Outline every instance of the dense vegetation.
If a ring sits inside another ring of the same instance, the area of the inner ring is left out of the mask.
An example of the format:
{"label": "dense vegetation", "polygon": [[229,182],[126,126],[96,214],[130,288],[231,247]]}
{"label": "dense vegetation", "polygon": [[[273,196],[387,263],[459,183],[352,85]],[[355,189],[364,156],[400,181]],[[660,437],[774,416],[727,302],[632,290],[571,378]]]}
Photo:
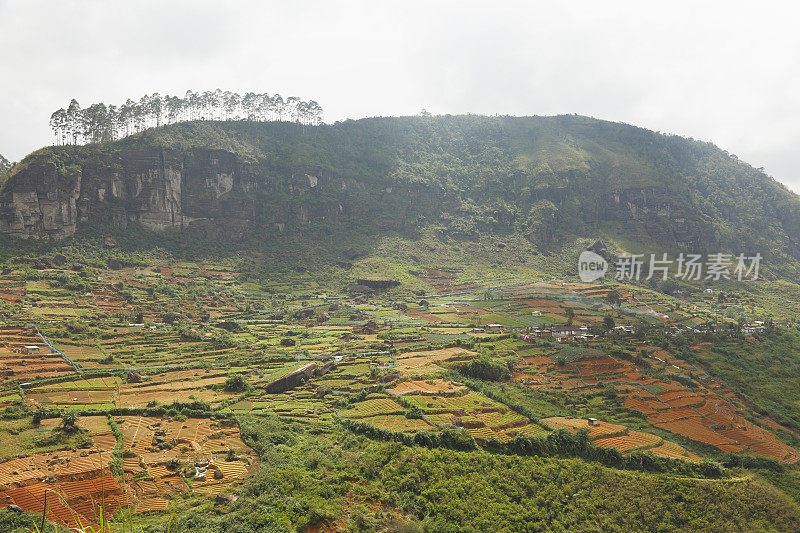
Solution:
{"label": "dense vegetation", "polygon": [[138,101],[128,100],[120,106],[97,103],[83,109],[74,98],[67,107],[59,109],[51,115],[50,124],[55,136],[56,144],[75,144],[109,142],[151,127],[194,120],[245,120],[252,121],[281,120],[285,117],[303,124],[317,124],[321,123],[322,107],[314,100],[306,102],[293,95],[284,100],[282,96],[249,92],[243,95],[234,92],[217,89],[213,91],[197,92],[188,90],[183,98],[169,95],[163,96],[157,93],[142,96]]}
{"label": "dense vegetation", "polygon": [[[800,298],[800,291],[789,277],[706,293],[699,284],[625,284],[602,296],[603,287],[568,287],[576,254],[602,236],[612,252],[664,249],[769,251],[769,276],[796,271],[797,198],[769,178],[709,144],[581,117],[425,117],[362,120],[317,126],[277,122],[197,121],[150,128],[116,142],[42,149],[12,170],[43,162],[54,162],[59,179],[67,179],[112,153],[165,148],[193,153],[210,148],[230,151],[271,188],[252,192],[265,206],[306,205],[323,211],[341,200],[323,187],[297,193],[290,188],[297,169],[354,178],[358,208],[340,221],[289,225],[278,236],[265,222],[248,243],[212,242],[188,233],[149,233],[140,228],[83,227],[75,238],[57,244],[15,241],[0,234],[0,318],[9,326],[35,325],[67,355],[57,376],[43,377],[26,364],[16,365],[3,399],[8,456],[81,446],[82,434],[68,415],[53,425],[62,412],[106,415],[117,442],[110,467],[117,476],[126,467],[119,421],[139,415],[157,416],[175,424],[191,418],[239,419],[243,438],[262,458],[254,476],[216,500],[186,491],[171,498],[168,512],[137,517],[154,533],[175,513],[172,531],[220,532],[325,529],[412,531],[538,530],[543,531],[795,531],[800,529],[800,478],[794,456],[749,448],[734,454],[685,434],[659,427],[642,411],[627,407],[632,391],[613,385],[623,377],[606,355],[635,368],[650,394],[680,398],[703,388],[709,373],[725,386],[702,398],[726,394],[737,417],[764,427],[774,446],[799,445],[791,432],[764,424],[759,412],[797,430],[800,333],[795,327],[773,326],[770,315]],[[586,325],[601,337],[587,341],[520,338],[516,328],[563,324]],[[583,430],[572,432],[548,417],[599,418],[601,423],[625,426],[607,434],[633,447],[609,444]],[[282,393],[264,389],[312,361],[322,363],[339,358],[335,366]],[[576,379],[581,358],[588,368],[616,368],[589,383]],[[372,277],[397,279],[398,285],[372,292],[355,282]],[[30,527],[28,517],[0,512],[0,528]],[[392,392],[410,380],[438,391],[432,395]],[[721,324],[718,332],[690,331],[677,335],[669,327]],[[746,337],[742,327],[770,317],[765,331]],[[632,334],[609,331],[615,324],[632,327]],[[669,441],[675,453],[656,448]]]}
{"label": "dense vegetation", "polygon": [[789,531],[800,527],[798,508],[776,490],[756,480],[701,481],[617,471],[577,460],[497,455],[481,451],[457,451],[425,448],[371,440],[334,429],[330,431],[274,420],[242,419],[244,439],[262,455],[263,471],[245,487],[239,500],[222,514],[214,515],[206,505],[189,510],[178,520],[178,531],[211,532],[246,532],[300,530],[309,525],[349,523],[351,530],[434,531],[482,531],[517,530],[540,531],[738,531],[742,530]]}
{"label": "dense vegetation", "polygon": [[795,328],[780,328],[770,333],[758,335],[753,343],[739,342],[716,338],[709,346],[697,351],[696,356],[712,373],[744,393],[753,403],[758,411],[774,418],[783,424],[796,430],[800,429],[800,388],[796,387],[800,372],[800,332]]}
{"label": "dense vegetation", "polygon": [[[580,116],[526,117],[441,116],[376,118],[310,127],[289,123],[241,121],[196,121],[151,128],[111,144],[86,148],[72,147],[39,151],[17,166],[54,159],[62,168],[87,164],[106,151],[155,148],[182,150],[220,149],[235,153],[241,160],[260,165],[264,173],[287,182],[296,169],[314,168],[359,181],[365,188],[354,211],[342,220],[351,231],[385,232],[394,229],[416,236],[425,227],[470,242],[488,236],[523,235],[538,249],[550,250],[578,237],[606,237],[612,249],[708,252],[719,250],[764,254],[766,265],[785,267],[786,274],[798,270],[785,262],[790,257],[800,257],[800,250],[791,236],[800,233],[800,202],[796,196],[771,178],[711,144]],[[305,206],[315,213],[338,209],[340,199],[334,194],[291,193],[287,184],[257,194],[267,213],[279,206]],[[328,239],[321,227],[303,228],[319,232],[318,238]]]}

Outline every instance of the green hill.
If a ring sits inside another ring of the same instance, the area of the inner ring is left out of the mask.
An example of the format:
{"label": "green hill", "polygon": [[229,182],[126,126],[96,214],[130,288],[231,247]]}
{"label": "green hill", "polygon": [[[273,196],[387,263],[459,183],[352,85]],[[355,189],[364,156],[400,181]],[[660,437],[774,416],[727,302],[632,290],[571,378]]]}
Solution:
{"label": "green hill", "polygon": [[773,179],[711,144],[622,124],[573,115],[550,117],[503,117],[459,116],[374,118],[307,127],[292,123],[192,122],[151,129],[110,144],[43,148],[18,163],[0,192],[0,231],[19,236],[58,239],[70,236],[81,225],[126,227],[136,223],[153,230],[178,229],[213,239],[267,242],[278,232],[318,239],[322,228],[377,234],[397,232],[413,238],[427,228],[454,239],[474,241],[484,236],[522,235],[536,250],[549,251],[580,238],[604,237],[629,249],[759,252],[774,263],[800,257],[800,199]]}

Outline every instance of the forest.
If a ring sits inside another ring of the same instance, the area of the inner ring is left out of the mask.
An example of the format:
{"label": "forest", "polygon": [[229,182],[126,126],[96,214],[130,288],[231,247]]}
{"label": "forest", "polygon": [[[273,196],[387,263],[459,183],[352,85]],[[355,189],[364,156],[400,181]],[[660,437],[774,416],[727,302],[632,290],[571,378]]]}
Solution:
{"label": "forest", "polygon": [[[540,250],[551,249],[578,236],[596,238],[599,229],[610,240],[617,236],[646,247],[688,251],[761,252],[766,269],[782,268],[781,275],[796,276],[800,248],[790,236],[800,231],[798,196],[758,170],[711,144],[580,116],[534,117],[431,116],[375,118],[309,126],[292,122],[296,115],[272,104],[280,99],[241,98],[237,110],[211,105],[196,94],[171,110],[161,99],[149,99],[158,112],[123,113],[108,127],[57,127],[60,143],[141,132],[109,144],[47,148],[32,154],[11,171],[10,182],[23,167],[59,159],[57,166],[90,166],[96,151],[114,153],[129,150],[223,150],[234,154],[238,161],[258,161],[258,174],[273,176],[282,182],[276,191],[254,193],[268,220],[259,221],[259,227],[288,220],[272,220],[281,206],[296,213],[302,207],[312,216],[339,208],[342,190],[323,195],[318,187],[310,198],[289,190],[288,181],[298,168],[308,168],[364,183],[366,194],[349,210],[342,211],[350,228],[365,222],[372,228],[395,228],[412,233],[435,225],[443,235],[470,242],[492,234],[519,233]],[[257,120],[287,118],[292,120],[263,122],[234,119],[258,100]],[[151,128],[167,121],[198,119]]]}
{"label": "forest", "polygon": [[[305,125],[319,125],[322,121],[322,108],[315,100],[305,101],[295,96],[284,98],[278,94],[248,92],[244,94],[217,89],[203,92],[187,90],[183,97],[155,94],[141,96],[138,100],[127,99],[122,105],[95,103],[83,109],[74,97],[67,107],[53,112],[50,118],[50,125],[58,145],[110,142],[153,127],[195,120],[217,120],[282,121],[286,119]],[[1,172],[3,160],[0,161]]]}

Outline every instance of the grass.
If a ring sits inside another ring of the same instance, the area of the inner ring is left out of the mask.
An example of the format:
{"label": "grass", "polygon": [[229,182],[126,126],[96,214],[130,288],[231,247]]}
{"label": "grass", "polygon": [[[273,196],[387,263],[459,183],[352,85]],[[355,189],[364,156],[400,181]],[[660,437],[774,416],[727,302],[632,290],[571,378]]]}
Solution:
{"label": "grass", "polygon": [[[703,528],[699,518],[705,509],[710,528],[730,528],[733,523],[756,529],[767,523],[793,526],[794,511],[766,482],[797,500],[799,482],[790,468],[748,482],[746,495],[737,488],[595,467],[592,462],[496,455],[483,450],[462,453],[365,439],[339,427],[335,414],[363,421],[377,429],[411,432],[423,428],[437,436],[446,432],[407,414],[414,405],[434,424],[464,423],[473,436],[509,440],[511,431],[490,429],[508,423],[552,416],[592,417],[687,443],[658,428],[602,388],[568,392],[525,388],[515,383],[473,380],[452,372],[453,362],[434,361],[416,371],[418,379],[444,378],[465,383],[473,390],[457,397],[406,395],[400,401],[382,391],[410,375],[402,367],[428,352],[459,351],[505,365],[526,356],[542,355],[567,362],[611,350],[611,346],[532,345],[512,337],[472,332],[472,327],[438,328],[419,317],[418,301],[430,299],[429,314],[439,321],[523,326],[565,323],[565,308],[575,308],[575,324],[587,323],[610,310],[606,302],[561,289],[559,284],[532,284],[566,265],[580,243],[566,243],[561,253],[546,257],[530,251],[530,243],[509,236],[501,253],[495,239],[466,244],[424,232],[415,240],[391,235],[369,244],[350,270],[329,266],[293,273],[284,265],[268,267],[258,251],[240,260],[166,257],[161,251],[137,258],[143,263],[120,272],[87,265],[135,309],[144,312],[145,328],[127,326],[140,317],[99,310],[92,300],[43,279],[25,282],[41,307],[25,307],[14,322],[36,321],[42,331],[88,372],[84,375],[34,383],[24,398],[79,411],[131,413],[120,409],[151,389],[155,404],[143,409],[179,417],[194,409],[204,416],[238,416],[247,442],[261,453],[260,473],[237,491],[242,503],[222,509],[206,498],[179,496],[173,500],[176,527],[199,532],[253,530],[267,523],[279,528],[347,524],[368,529],[391,529],[392,524],[439,531],[480,529],[494,516],[494,528],[516,529],[524,516],[527,525],[548,522],[550,529],[590,529],[600,523],[608,529]],[[794,354],[800,351],[793,341],[764,339],[751,345],[717,343],[714,350],[696,352],[693,360],[755,401],[758,409],[791,417],[797,402],[790,390]],[[66,441],[35,447],[51,434],[22,420],[2,420],[0,442],[7,457],[80,444]],[[264,394],[258,386],[298,368],[312,357],[322,360],[342,358],[330,372],[283,394]],[[461,267],[453,283],[477,283],[481,289],[464,295],[430,298],[434,288],[420,275],[426,268]],[[379,275],[401,280],[401,286],[367,298],[345,292],[355,277]],[[252,387],[235,394],[223,395],[218,387],[232,373],[241,373]],[[750,375],[768,380],[749,384],[736,380],[736,361],[747,362]],[[160,528],[168,517],[158,513],[133,518],[133,524]],[[14,380],[6,379],[1,402],[11,405],[20,398]],[[536,423],[510,428],[522,434],[547,435],[549,431]],[[623,306],[616,322],[638,324],[641,316]],[[200,277],[199,264],[233,275],[225,278]],[[651,509],[681,510],[682,517],[650,514]],[[650,302],[675,303],[637,287]],[[704,457],[723,458],[714,448],[696,447]],[[174,398],[187,402],[204,400],[193,407],[168,406]],[[351,323],[377,322],[377,335]],[[99,264],[107,252],[96,250],[86,264]],[[486,287],[511,286],[493,292],[499,298],[486,300]],[[772,508],[757,507],[750,493],[760,495]],[[174,325],[159,323],[168,311],[178,316]],[[127,383],[129,370],[135,369],[143,383]],[[603,491],[602,486],[618,509],[603,506]],[[541,299],[541,316],[525,298]],[[62,319],[51,323],[36,319],[44,313]],[[653,375],[669,378],[662,367],[654,363]],[[737,497],[750,516],[738,516]],[[659,394],[667,389],[657,383],[648,389]],[[59,307],[75,297],[81,306]],[[650,506],[643,510],[628,506],[638,501]],[[284,338],[295,339],[295,346],[280,346]],[[775,304],[763,299],[759,312]],[[77,244],[68,259],[78,261]],[[455,312],[454,301],[470,312]],[[747,309],[742,295],[735,306]],[[643,494],[637,483],[656,493]],[[450,503],[445,494],[458,494]],[[581,521],[591,515],[596,523]]]}

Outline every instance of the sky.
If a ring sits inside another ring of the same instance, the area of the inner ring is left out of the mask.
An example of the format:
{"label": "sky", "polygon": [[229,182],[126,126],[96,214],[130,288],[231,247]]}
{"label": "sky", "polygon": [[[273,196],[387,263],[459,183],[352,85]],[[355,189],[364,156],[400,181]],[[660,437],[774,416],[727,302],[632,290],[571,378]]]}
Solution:
{"label": "sky", "polygon": [[359,1],[227,1],[0,0],[0,153],[13,161],[54,140],[48,125],[50,114],[75,98],[85,107],[94,102],[117,103],[154,92],[182,95],[188,89],[266,92],[317,100],[323,106],[325,122],[361,117],[418,114],[423,108],[435,114],[546,115],[576,113],[711,141],[800,192],[800,8],[789,2],[726,2],[508,1],[369,0]]}

